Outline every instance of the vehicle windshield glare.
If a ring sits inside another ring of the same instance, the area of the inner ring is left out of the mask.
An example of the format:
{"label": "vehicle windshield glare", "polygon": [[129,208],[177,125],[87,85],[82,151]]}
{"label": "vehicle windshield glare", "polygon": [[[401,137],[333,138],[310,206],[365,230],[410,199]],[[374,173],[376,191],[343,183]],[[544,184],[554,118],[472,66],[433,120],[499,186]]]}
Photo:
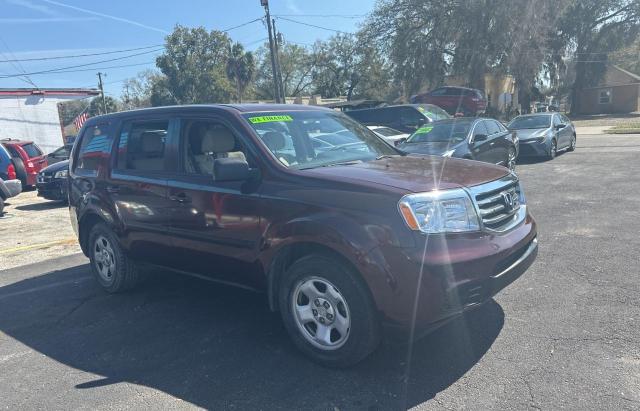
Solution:
{"label": "vehicle windshield glare", "polygon": [[448,119],[452,118],[446,111],[435,105],[429,104],[422,104],[418,106],[418,110],[433,121]]}
{"label": "vehicle windshield glare", "polygon": [[245,114],[244,117],[257,133],[263,143],[284,166],[295,169],[307,169],[356,162],[362,162],[374,160],[381,156],[401,154],[368,129],[344,115],[336,112],[312,111],[290,111],[292,112],[252,113]]}
{"label": "vehicle windshield glare", "polygon": [[426,125],[420,128],[407,139],[406,143],[444,142],[450,142],[454,144],[461,142],[467,137],[471,126],[474,122],[471,120],[457,120],[439,121]]}
{"label": "vehicle windshield glare", "polygon": [[508,125],[508,129],[531,129],[550,128],[551,115],[534,115],[532,116],[523,116],[517,117],[511,121]]}

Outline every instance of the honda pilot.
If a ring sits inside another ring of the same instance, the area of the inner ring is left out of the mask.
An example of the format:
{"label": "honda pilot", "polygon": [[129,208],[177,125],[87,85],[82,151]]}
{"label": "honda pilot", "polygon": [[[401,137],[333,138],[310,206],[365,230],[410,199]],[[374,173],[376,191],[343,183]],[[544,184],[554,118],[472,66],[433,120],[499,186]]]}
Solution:
{"label": "honda pilot", "polygon": [[[518,177],[505,167],[468,160],[427,156],[407,156],[351,118],[329,109],[291,105],[207,105],[167,107],[117,113],[88,119],[72,151],[69,169],[69,198],[72,223],[98,283],[109,293],[132,289],[144,270],[150,277],[158,266],[196,277],[266,293],[270,310],[279,311],[286,329],[296,346],[309,357],[326,366],[345,367],[359,362],[375,350],[383,335],[420,335],[485,302],[525,272],[537,255],[536,223],[530,213]],[[329,134],[341,135],[346,142],[317,151],[312,139]]]}

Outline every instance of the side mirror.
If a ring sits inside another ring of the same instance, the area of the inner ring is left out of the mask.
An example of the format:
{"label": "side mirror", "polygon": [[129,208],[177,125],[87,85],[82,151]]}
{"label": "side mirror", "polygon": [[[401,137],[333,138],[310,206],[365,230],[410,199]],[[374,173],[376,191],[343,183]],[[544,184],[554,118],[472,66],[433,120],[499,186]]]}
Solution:
{"label": "side mirror", "polygon": [[555,126],[555,129],[558,130],[562,129],[566,127],[566,124],[559,124]]}
{"label": "side mirror", "polygon": [[486,134],[478,134],[473,137],[474,144],[476,142],[480,142],[485,141],[489,138],[488,137]]}
{"label": "side mirror", "polygon": [[222,158],[218,159],[215,159],[213,169],[214,181],[218,182],[231,181],[244,181],[250,178],[251,174],[249,166],[246,160],[237,158]]}

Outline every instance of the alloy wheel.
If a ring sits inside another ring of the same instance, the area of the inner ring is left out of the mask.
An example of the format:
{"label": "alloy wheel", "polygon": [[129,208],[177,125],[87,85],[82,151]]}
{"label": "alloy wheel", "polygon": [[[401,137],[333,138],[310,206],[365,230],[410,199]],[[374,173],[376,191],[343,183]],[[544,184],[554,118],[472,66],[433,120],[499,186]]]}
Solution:
{"label": "alloy wheel", "polygon": [[343,295],[334,285],[325,279],[318,277],[308,277],[297,284],[293,291],[292,298],[292,307],[294,320],[299,330],[305,339],[314,346],[323,350],[335,350],[344,345],[348,339],[351,325],[351,317],[348,305]]}
{"label": "alloy wheel", "polygon": [[510,171],[515,172],[516,166],[516,154],[514,149],[510,147],[508,154],[507,162],[507,166]]}
{"label": "alloy wheel", "polygon": [[93,251],[94,263],[100,277],[107,282],[111,282],[115,273],[116,267],[116,263],[115,254],[109,240],[104,236],[100,235],[95,241]]}

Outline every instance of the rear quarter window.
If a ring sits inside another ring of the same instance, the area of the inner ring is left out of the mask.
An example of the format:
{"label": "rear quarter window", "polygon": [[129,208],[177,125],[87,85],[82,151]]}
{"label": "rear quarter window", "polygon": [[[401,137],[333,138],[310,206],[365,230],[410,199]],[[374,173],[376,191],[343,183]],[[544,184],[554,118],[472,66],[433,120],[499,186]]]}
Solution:
{"label": "rear quarter window", "polygon": [[109,133],[109,124],[105,123],[87,127],[84,132],[81,140],[75,167],[75,171],[83,174],[96,175],[98,168],[104,159],[110,156],[112,144],[112,138]]}

